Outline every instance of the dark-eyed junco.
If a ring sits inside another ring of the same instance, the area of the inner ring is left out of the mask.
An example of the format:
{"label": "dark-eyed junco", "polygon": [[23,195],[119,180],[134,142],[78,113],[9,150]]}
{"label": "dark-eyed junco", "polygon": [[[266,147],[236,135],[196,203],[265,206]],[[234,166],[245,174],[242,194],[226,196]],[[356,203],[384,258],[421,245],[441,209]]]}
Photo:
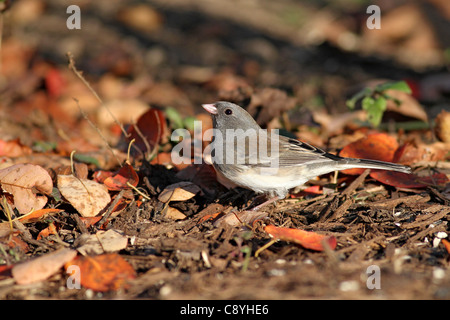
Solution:
{"label": "dark-eyed junco", "polygon": [[212,115],[214,131],[214,137],[211,144],[212,152],[212,162],[215,169],[225,177],[239,186],[280,199],[285,198],[289,190],[300,185],[318,176],[339,170],[354,168],[382,169],[410,173],[411,169],[409,167],[397,164],[367,159],[346,158],[331,154],[306,143],[263,130],[243,108],[230,102],[219,101],[212,104],[202,104],[203,108]]}

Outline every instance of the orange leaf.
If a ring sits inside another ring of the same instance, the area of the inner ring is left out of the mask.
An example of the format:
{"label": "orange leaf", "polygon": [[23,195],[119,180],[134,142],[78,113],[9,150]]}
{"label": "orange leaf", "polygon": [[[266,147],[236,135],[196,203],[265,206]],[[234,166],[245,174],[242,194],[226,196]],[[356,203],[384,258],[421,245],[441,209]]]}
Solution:
{"label": "orange leaf", "polygon": [[118,170],[116,174],[106,178],[103,182],[109,190],[114,191],[119,191],[123,189],[128,189],[130,188],[127,183],[129,183],[133,186],[137,186],[139,181],[139,177],[132,166],[128,164],[126,164]]}
{"label": "orange leaf", "polygon": [[54,223],[50,223],[48,227],[40,231],[37,237],[37,240],[39,240],[53,234],[57,234],[57,229]]}
{"label": "orange leaf", "polygon": [[[399,148],[396,139],[384,133],[374,133],[347,145],[340,151],[339,155],[343,157],[378,160],[383,161],[392,162],[396,151]],[[361,168],[351,169],[343,170],[342,173],[353,175],[358,175],[363,173],[365,169]]]}
{"label": "orange leaf", "polygon": [[63,211],[65,210],[52,208],[50,209],[42,209],[34,211],[30,214],[23,217],[19,218],[19,221],[23,223],[30,223],[38,221],[51,214],[58,213]]}
{"label": "orange leaf", "polygon": [[65,265],[66,270],[71,265],[75,265],[80,268],[81,280],[81,285],[96,291],[103,291],[116,290],[120,288],[126,287],[126,281],[136,278],[136,273],[130,264],[119,255],[115,253],[103,254],[92,257],[88,256],[80,256]]}
{"label": "orange leaf", "polygon": [[102,216],[97,216],[93,217],[80,217],[80,219],[84,224],[87,227],[89,227],[95,224],[99,221],[101,220]]}
{"label": "orange leaf", "polygon": [[214,220],[213,221],[222,216],[223,216],[223,212],[217,212],[219,213],[208,214],[202,217],[198,220],[198,224],[200,224],[207,221],[212,220]]}
{"label": "orange leaf", "polygon": [[280,240],[293,242],[298,244],[305,248],[318,251],[324,251],[324,243],[327,243],[330,248],[334,250],[337,244],[335,236],[329,236],[321,235],[316,233],[297,229],[289,228],[278,227],[271,225],[267,225],[264,230],[272,236],[272,237],[280,239]]}
{"label": "orange leaf", "polygon": [[441,241],[444,245],[448,253],[450,254],[450,243],[449,241],[445,239],[441,239]]}
{"label": "orange leaf", "polygon": [[32,151],[29,147],[22,144],[19,139],[15,139],[15,140],[8,141],[0,140],[0,156],[15,157],[17,157],[30,154],[33,152]]}

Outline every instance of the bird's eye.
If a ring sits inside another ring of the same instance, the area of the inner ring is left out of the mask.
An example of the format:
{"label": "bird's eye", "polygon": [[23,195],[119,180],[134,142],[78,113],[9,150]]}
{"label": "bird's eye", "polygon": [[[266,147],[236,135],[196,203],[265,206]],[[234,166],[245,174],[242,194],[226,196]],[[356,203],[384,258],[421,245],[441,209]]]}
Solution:
{"label": "bird's eye", "polygon": [[233,113],[231,109],[226,109],[225,112],[226,115],[231,115]]}

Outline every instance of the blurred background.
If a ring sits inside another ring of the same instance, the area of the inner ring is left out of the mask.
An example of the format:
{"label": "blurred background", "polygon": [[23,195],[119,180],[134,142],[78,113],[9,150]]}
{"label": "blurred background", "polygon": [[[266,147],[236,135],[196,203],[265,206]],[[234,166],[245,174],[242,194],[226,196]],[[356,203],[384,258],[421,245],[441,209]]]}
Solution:
{"label": "blurred background", "polygon": [[[101,112],[98,101],[68,68],[67,52],[73,55],[76,65],[107,105],[116,113],[126,110],[122,118],[137,118],[148,106],[175,109],[184,117],[200,113],[200,104],[224,98],[244,105],[274,102],[259,122],[263,125],[287,111],[293,126],[311,122],[309,110],[323,110],[330,115],[348,111],[345,102],[351,95],[372,82],[388,80],[406,80],[413,91],[413,96],[431,117],[449,108],[450,78],[448,68],[450,57],[450,2],[445,0],[386,1],[342,0],[337,1],[245,0],[214,1],[210,0],[158,0],[144,1],[106,0],[98,1],[18,0],[3,1],[0,93],[2,97],[0,103],[2,110],[14,108],[15,112],[2,117],[28,119],[38,109],[46,109],[55,121],[69,126],[80,113],[73,97],[78,100],[80,108],[96,114],[99,125],[110,125],[113,121]],[[372,16],[365,11],[372,4],[378,5],[381,11],[381,29],[368,29],[365,22]],[[68,5],[78,5],[81,11],[80,29],[67,29],[66,22],[72,14],[66,12]],[[22,136],[5,123],[0,123],[1,135]],[[255,92],[265,88],[277,89],[256,96]]]}

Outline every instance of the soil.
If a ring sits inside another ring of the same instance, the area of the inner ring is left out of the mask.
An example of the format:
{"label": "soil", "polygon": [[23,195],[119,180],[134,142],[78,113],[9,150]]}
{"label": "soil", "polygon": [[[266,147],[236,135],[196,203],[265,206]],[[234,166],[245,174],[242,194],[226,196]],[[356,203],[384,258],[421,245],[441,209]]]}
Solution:
{"label": "soil", "polygon": [[[327,191],[322,194],[288,198],[262,208],[261,218],[246,224],[244,220],[246,209],[257,197],[250,190],[228,189],[214,181],[201,181],[202,192],[188,200],[169,203],[185,215],[185,219],[175,220],[164,216],[165,205],[157,197],[167,186],[180,181],[179,169],[139,159],[133,165],[141,178],[138,187],[151,197],[137,204],[138,194],[134,194],[123,211],[108,220],[104,227],[120,231],[129,238],[127,247],[117,252],[135,269],[136,277],[122,289],[98,292],[85,287],[75,290],[66,288],[67,274],[62,270],[44,281],[28,285],[15,284],[10,277],[0,277],[0,299],[199,299],[218,300],[377,299],[450,299],[449,253],[441,240],[449,233],[450,205],[448,186],[432,186],[416,189],[399,188],[382,184],[369,176],[358,180],[356,176],[339,175],[337,184],[334,175],[325,175],[315,182]],[[67,50],[74,54],[77,67],[97,90],[104,93],[98,85],[106,75],[139,85],[139,80],[157,86],[153,92],[145,91],[144,101],[163,110],[171,105],[184,117],[198,115],[201,104],[225,97],[248,103],[249,93],[221,90],[229,84],[233,89],[244,80],[250,89],[273,87],[283,91],[308,107],[290,109],[292,127],[306,125],[320,131],[320,125],[311,119],[316,102],[330,115],[347,111],[345,101],[362,83],[379,79],[405,79],[416,81],[447,71],[444,66],[413,66],[398,62],[394,56],[343,50],[328,40],[315,44],[304,43],[292,35],[293,23],[270,28],[259,20],[271,21],[274,13],[298,7],[296,2],[280,1],[278,5],[263,1],[252,17],[233,8],[207,5],[205,1],[149,1],[147,5],[158,14],[153,31],[150,22],[135,27],[122,12],[135,4],[123,1],[83,1],[81,30],[68,30],[64,27],[67,16],[63,2],[38,1],[44,7],[36,19],[16,26],[5,23],[4,41],[16,40],[32,50],[29,74],[40,72],[30,67],[42,60],[61,70],[67,70]],[[76,211],[69,204],[50,198],[48,206],[55,206],[66,210],[41,221],[25,225],[29,235],[21,238],[29,248],[26,253],[15,247],[2,251],[0,258],[5,264],[23,261],[49,253],[63,246],[75,248],[81,234],[95,234],[101,226],[82,227]],[[7,100],[1,107],[8,116],[8,131],[3,123],[2,136],[6,131],[26,144],[51,139],[55,132],[39,124],[39,119],[24,121],[11,115],[25,96],[46,87],[31,74],[30,81],[18,83],[2,91]],[[314,251],[288,241],[278,241],[256,255],[256,251],[273,239],[263,230],[267,224],[310,231],[336,237],[337,248]],[[421,101],[430,116],[449,106],[448,95],[438,100]],[[59,233],[37,240],[37,234],[51,222],[59,224]],[[355,16],[356,9],[333,7],[337,17]],[[307,1],[302,4],[306,13],[319,12],[324,9]],[[323,147],[329,147],[333,137],[322,134]],[[39,129],[39,139],[29,134]],[[350,128],[334,136],[350,134]],[[448,166],[437,170],[449,174]],[[88,167],[91,176],[95,168],[91,163]],[[78,115],[77,123],[87,121]],[[422,136],[433,136],[426,129]],[[410,133],[403,131],[405,141]]]}

